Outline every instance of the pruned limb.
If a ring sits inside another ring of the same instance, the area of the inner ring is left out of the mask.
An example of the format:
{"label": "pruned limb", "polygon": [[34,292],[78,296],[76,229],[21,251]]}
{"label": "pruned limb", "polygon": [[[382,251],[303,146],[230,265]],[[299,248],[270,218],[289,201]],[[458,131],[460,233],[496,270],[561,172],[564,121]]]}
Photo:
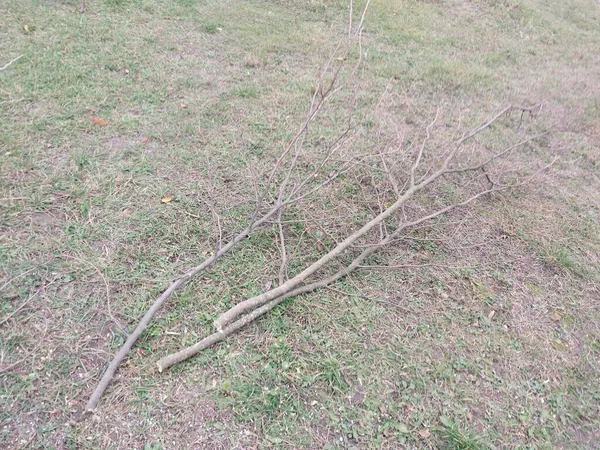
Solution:
{"label": "pruned limb", "polygon": [[[502,116],[512,109],[512,106],[508,106],[481,125],[475,128],[461,138],[445,158],[437,170],[417,183],[411,182],[409,186],[390,207],[375,217],[345,239],[329,252],[291,279],[271,290],[241,302],[230,309],[217,318],[214,323],[217,331],[222,332],[229,324],[240,316],[281,296],[301,285],[305,280],[349,249],[363,236],[394,215],[418,192],[426,188],[444,175],[458,172],[475,171],[516,147],[529,141],[522,141],[491,157],[484,163],[465,168],[449,168],[462,144],[474,137],[492,125]],[[416,157],[420,159],[421,151]],[[414,166],[415,171],[418,166]]]}
{"label": "pruned limb", "polygon": [[[385,266],[361,266],[362,262],[382,247],[397,239],[407,228],[411,228],[427,221],[431,220],[456,208],[463,207],[484,196],[491,193],[522,185],[530,181],[542,171],[548,168],[553,162],[543,167],[523,182],[516,185],[490,188],[473,195],[462,202],[453,204],[440,209],[432,213],[410,222],[404,222],[392,233],[380,241],[377,245],[371,246],[362,251],[350,264],[329,277],[283,292],[279,296],[275,296],[265,303],[235,321],[230,323],[220,331],[215,332],[199,342],[176,353],[171,354],[157,361],[159,373],[176,364],[185,360],[210,347],[222,341],[232,334],[271,310],[285,300],[289,298],[313,291],[327,286],[348,275],[358,268],[364,268],[379,269]],[[408,265],[398,266],[391,266],[387,268],[434,266],[430,264],[421,266]],[[277,288],[267,292],[278,292]]]}

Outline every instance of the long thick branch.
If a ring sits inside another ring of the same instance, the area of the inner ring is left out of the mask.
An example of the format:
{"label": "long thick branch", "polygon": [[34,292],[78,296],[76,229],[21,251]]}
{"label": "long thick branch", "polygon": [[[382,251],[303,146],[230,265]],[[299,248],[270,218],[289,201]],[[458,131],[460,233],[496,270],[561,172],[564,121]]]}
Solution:
{"label": "long thick branch", "polygon": [[[160,359],[157,363],[160,373],[173,365],[183,361],[208,348],[213,345],[222,341],[232,334],[271,310],[288,298],[310,292],[329,285],[348,275],[356,269],[362,267],[361,263],[368,257],[397,238],[405,230],[446,213],[455,208],[465,206],[479,198],[485,195],[502,189],[492,188],[474,195],[462,202],[450,205],[414,221],[403,223],[392,233],[375,245],[365,249],[347,266],[343,268],[333,275],[318,281],[293,289],[274,298],[225,327],[222,331],[218,331],[208,336],[196,344]],[[379,268],[382,266],[363,266],[367,268]]]}
{"label": "long thick branch", "polygon": [[[312,275],[347,250],[361,237],[393,215],[417,192],[425,188],[443,175],[457,171],[457,169],[450,169],[449,167],[461,145],[489,127],[503,115],[514,108],[512,106],[508,106],[484,123],[463,136],[457,143],[436,171],[417,184],[412,179],[409,187],[391,206],[341,242],[332,250],[291,279],[271,290],[259,295],[241,302],[230,309],[217,318],[214,323],[217,331],[222,332],[227,325],[241,315],[275,299],[296,288]],[[464,171],[477,170],[482,166],[478,166],[465,168]],[[473,197],[477,198],[489,191],[485,191]],[[515,145],[511,149],[526,142],[524,141]],[[506,154],[506,150],[497,155]]]}
{"label": "long thick branch", "polygon": [[230,324],[222,330],[210,335],[194,345],[160,359],[157,363],[160,373],[175,364],[185,360],[193,356],[199,352],[215,344],[220,342],[246,325],[268,312],[288,298],[304,294],[331,284],[355,270],[365,258],[372,254],[377,249],[374,247],[365,250],[347,266],[329,277],[294,289],[275,298]]}
{"label": "long thick branch", "polygon": [[447,172],[451,160],[449,157],[442,165],[439,169],[417,185],[410,186],[391,206],[341,242],[332,250],[300,273],[279,286],[262,294],[246,300],[238,304],[220,316],[215,322],[216,331],[221,331],[232,321],[242,314],[250,310],[258,307],[278,297],[295,288],[324,266],[339,256],[353,245],[357,240],[394,214],[417,192],[425,188]]}

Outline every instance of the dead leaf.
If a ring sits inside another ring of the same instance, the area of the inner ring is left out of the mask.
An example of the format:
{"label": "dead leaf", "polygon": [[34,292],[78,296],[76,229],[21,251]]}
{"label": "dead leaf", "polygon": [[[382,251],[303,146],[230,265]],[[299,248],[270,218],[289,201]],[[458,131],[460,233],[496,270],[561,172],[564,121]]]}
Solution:
{"label": "dead leaf", "polygon": [[91,122],[99,126],[108,126],[109,124],[109,122],[101,118],[93,117],[91,118]]}
{"label": "dead leaf", "polygon": [[420,431],[419,432],[419,436],[424,439],[425,439],[429,438],[431,434],[429,429],[424,429]]}
{"label": "dead leaf", "polygon": [[494,317],[495,313],[495,312],[493,309],[488,315],[488,319],[490,320]]}
{"label": "dead leaf", "polygon": [[318,243],[317,247],[317,251],[319,252],[323,252],[325,248],[323,244],[322,243]]}
{"label": "dead leaf", "polygon": [[182,109],[187,109],[188,107],[189,106],[185,103],[181,103],[181,105],[180,105]]}
{"label": "dead leaf", "polygon": [[175,198],[173,195],[169,195],[162,198],[161,201],[163,203],[168,203],[172,202]]}
{"label": "dead leaf", "polygon": [[150,142],[150,138],[146,137],[142,137],[141,141],[142,143],[146,143]]}

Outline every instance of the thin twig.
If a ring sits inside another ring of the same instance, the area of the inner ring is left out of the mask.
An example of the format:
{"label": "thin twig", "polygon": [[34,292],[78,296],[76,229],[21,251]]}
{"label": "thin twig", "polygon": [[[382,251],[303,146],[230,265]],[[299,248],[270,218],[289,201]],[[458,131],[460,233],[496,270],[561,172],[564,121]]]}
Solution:
{"label": "thin twig", "polygon": [[287,278],[287,257],[283,227],[281,220],[283,213],[284,209],[282,208],[278,214],[277,222],[279,233],[280,242],[281,258],[281,263],[279,273],[279,285],[283,284]]}
{"label": "thin twig", "polygon": [[430,138],[431,133],[431,129],[435,124],[437,120],[439,115],[440,110],[439,107],[436,111],[435,119],[434,117],[433,121],[426,127],[426,135],[422,142],[420,147],[416,158],[410,170],[410,183],[413,187],[415,183],[415,172],[419,166],[422,157],[425,149],[426,144]]}
{"label": "thin twig", "polygon": [[12,369],[30,358],[30,356],[34,354],[43,343],[47,335],[46,330],[40,339],[40,337],[36,338],[37,345],[33,349],[26,353],[24,357],[17,361],[11,364],[0,369],[0,374],[8,372]]}
{"label": "thin twig", "polygon": [[184,209],[180,209],[183,213],[193,218],[200,219],[202,219],[203,218],[199,216],[191,213],[187,211]]}
{"label": "thin twig", "polygon": [[471,269],[476,269],[480,266],[453,266],[440,264],[428,263],[426,264],[412,264],[390,265],[362,265],[357,268],[360,269],[393,269],[416,268],[423,268],[430,267],[450,269],[456,270]]}
{"label": "thin twig", "polygon": [[0,292],[1,292],[9,285],[15,280],[24,276],[36,269],[36,267],[35,267],[26,271],[11,278],[0,287]]}
{"label": "thin twig", "polygon": [[0,105],[16,103],[26,100],[28,99],[24,97],[21,97],[21,98],[10,100],[8,100],[0,102]]}
{"label": "thin twig", "polygon": [[406,312],[411,312],[409,309],[394,303],[381,299],[367,296],[360,292],[358,294],[354,293],[347,292],[337,289],[333,288],[330,286],[326,286],[327,289],[340,294],[351,297],[356,296],[362,299],[370,301],[370,302],[379,303],[395,307]]}
{"label": "thin twig", "polygon": [[544,132],[529,138],[520,141],[507,148],[500,152],[493,155],[484,161],[472,166],[453,169],[449,169],[448,174],[457,173],[475,171],[479,170],[497,159],[498,159],[510,152],[534,140],[544,136],[550,132]]}
{"label": "thin twig", "polygon": [[[213,216],[213,220],[216,224],[218,233],[218,237],[217,252],[222,246],[222,241],[223,237],[221,225],[221,219],[216,209],[214,197],[215,197],[215,191],[214,178],[211,170],[208,171],[208,176],[210,188],[210,202],[205,201],[211,211]],[[210,169],[210,162],[208,156],[204,155],[208,166]]]}
{"label": "thin twig", "polygon": [[385,156],[381,153],[379,153],[383,168],[388,177],[388,181],[389,180],[396,195],[396,199],[400,195],[400,191],[399,184],[396,178],[389,167],[388,167]]}
{"label": "thin twig", "polygon": [[121,332],[126,333],[126,331],[119,321],[113,316],[111,306],[110,289],[110,285],[100,269],[92,263],[74,256],[64,254],[64,257],[72,259],[90,267],[97,272],[100,277],[104,283],[105,287],[107,306],[107,313],[108,315],[119,329]]}
{"label": "thin twig", "polygon": [[7,63],[4,66],[0,67],[0,71],[2,71],[9,67],[11,65],[15,62],[22,58],[25,55],[19,55],[19,56],[11,60]]}
{"label": "thin twig", "polygon": [[5,323],[22,309],[28,304],[29,304],[31,300],[37,296],[41,290],[41,289],[32,294],[25,302],[22,303],[22,304],[6,317],[4,319],[0,321],[0,326],[4,324]]}

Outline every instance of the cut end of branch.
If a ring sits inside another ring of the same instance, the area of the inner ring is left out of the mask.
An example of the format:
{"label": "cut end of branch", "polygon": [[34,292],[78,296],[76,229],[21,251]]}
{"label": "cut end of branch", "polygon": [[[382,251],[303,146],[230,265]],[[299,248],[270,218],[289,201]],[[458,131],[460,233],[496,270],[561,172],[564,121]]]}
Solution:
{"label": "cut end of branch", "polygon": [[164,368],[161,363],[161,361],[158,361],[157,364],[159,373],[162,373],[164,369]]}
{"label": "cut end of branch", "polygon": [[92,402],[88,402],[88,403],[86,406],[84,413],[88,415],[93,414],[95,411],[97,406],[97,402],[93,403]]}
{"label": "cut end of branch", "polygon": [[223,333],[223,324],[221,324],[220,319],[220,318],[214,321],[214,325],[218,333]]}

